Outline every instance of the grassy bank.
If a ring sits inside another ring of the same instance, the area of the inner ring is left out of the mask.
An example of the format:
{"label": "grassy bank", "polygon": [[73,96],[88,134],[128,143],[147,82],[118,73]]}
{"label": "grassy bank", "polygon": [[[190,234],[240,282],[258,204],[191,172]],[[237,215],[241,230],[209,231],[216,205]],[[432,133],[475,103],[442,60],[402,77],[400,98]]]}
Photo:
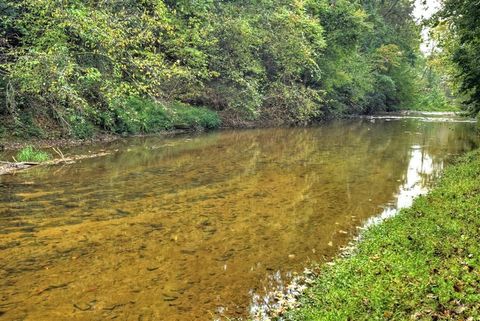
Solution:
{"label": "grassy bank", "polygon": [[476,151],[462,158],[446,170],[442,179],[434,190],[427,195],[416,200],[412,208],[404,210],[398,215],[367,231],[356,252],[350,258],[340,259],[331,266],[326,266],[312,288],[307,291],[301,301],[302,305],[299,309],[292,311],[285,318],[289,320],[480,320],[480,151]]}

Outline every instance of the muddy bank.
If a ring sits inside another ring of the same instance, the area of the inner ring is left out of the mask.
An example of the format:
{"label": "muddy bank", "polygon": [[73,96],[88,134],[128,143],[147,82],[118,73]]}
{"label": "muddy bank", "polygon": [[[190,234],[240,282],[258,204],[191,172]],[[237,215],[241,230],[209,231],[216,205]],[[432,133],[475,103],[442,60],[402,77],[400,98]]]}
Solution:
{"label": "muddy bank", "polygon": [[11,137],[0,137],[0,151],[11,151],[18,150],[27,146],[31,145],[41,149],[45,149],[55,147],[62,148],[109,143],[121,139],[132,137],[147,137],[151,136],[168,137],[195,131],[180,129],[174,129],[176,130],[164,131],[153,134],[119,135],[121,134],[104,133],[98,134],[91,138],[86,139],[64,138],[47,138],[43,139],[37,138],[28,138],[28,139],[9,136]]}

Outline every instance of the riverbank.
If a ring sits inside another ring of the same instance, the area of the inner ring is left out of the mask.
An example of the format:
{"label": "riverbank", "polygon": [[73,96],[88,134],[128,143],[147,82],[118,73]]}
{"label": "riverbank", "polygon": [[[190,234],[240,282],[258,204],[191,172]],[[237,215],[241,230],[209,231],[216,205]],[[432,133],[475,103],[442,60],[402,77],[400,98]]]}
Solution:
{"label": "riverbank", "polygon": [[[19,170],[27,169],[37,165],[26,164],[19,162],[15,159],[15,153],[27,147],[31,146],[37,150],[45,152],[54,157],[60,155],[61,158],[52,160],[63,162],[63,156],[58,153],[55,149],[61,152],[64,148],[69,149],[82,146],[92,146],[93,150],[88,151],[88,158],[94,157],[98,151],[98,146],[104,146],[115,141],[131,137],[162,137],[166,138],[184,134],[190,134],[201,133],[205,131],[214,129],[207,126],[203,126],[201,121],[194,117],[186,117],[183,122],[190,124],[184,128],[178,128],[175,126],[169,129],[162,129],[148,133],[125,133],[121,134],[104,131],[99,131],[90,137],[81,139],[67,136],[58,136],[54,135],[48,138],[30,137],[26,138],[13,135],[0,137],[0,175],[15,172]],[[364,118],[374,121],[378,119],[394,120],[410,118],[419,119],[430,121],[438,121],[443,119],[447,121],[451,121],[455,118],[455,122],[475,122],[474,119],[467,118],[463,115],[457,113],[447,112],[429,112],[407,110],[398,112],[382,113],[371,115],[355,115],[345,116],[342,118]],[[266,128],[288,126],[294,125],[266,119],[260,119],[248,121],[235,118],[230,114],[222,114],[218,115],[217,129],[223,130],[234,129],[243,129]],[[304,125],[298,124],[294,127],[305,127],[312,126],[316,123],[309,123]],[[79,155],[70,153],[69,156],[74,158],[78,157],[83,158],[87,155]],[[105,152],[105,148],[101,147],[99,151],[101,153]],[[27,158],[27,162],[35,161]]]}
{"label": "riverbank", "polygon": [[132,137],[148,137],[152,136],[159,137],[170,137],[183,134],[201,132],[204,130],[193,129],[189,130],[185,129],[173,129],[171,130],[165,130],[150,134],[129,134],[125,135],[110,133],[99,133],[94,136],[85,139],[71,138],[39,138],[33,137],[29,138],[15,137],[4,137],[0,138],[0,148],[4,151],[13,151],[21,149],[28,146],[34,146],[40,149],[48,149],[53,147],[60,148],[68,148],[80,146],[90,145],[105,144],[113,142],[120,139]]}
{"label": "riverbank", "polygon": [[311,288],[302,296],[300,308],[291,311],[285,316],[286,320],[464,320],[480,320],[480,246],[478,239],[480,228],[480,151],[477,150],[463,157],[445,171],[443,177],[438,184],[428,195],[418,198],[411,208],[403,210],[396,216],[379,225],[372,227],[362,235],[362,240],[352,255],[346,258],[339,258],[331,265],[326,266]]}
{"label": "riverbank", "polygon": [[[24,137],[15,135],[8,135],[0,136],[0,151],[17,150],[31,145],[37,148],[43,149],[55,147],[60,148],[82,146],[96,144],[109,143],[122,138],[131,137],[141,137],[152,136],[169,137],[181,134],[194,133],[202,132],[206,130],[217,129],[244,129],[265,128],[285,126],[302,126],[301,124],[286,123],[279,120],[267,119],[247,120],[236,117],[229,113],[218,113],[219,120],[218,125],[214,128],[208,128],[196,125],[199,121],[193,120],[182,128],[177,128],[173,126],[169,129],[163,129],[149,133],[132,133],[126,132],[123,134],[105,131],[100,131],[96,132],[87,138],[77,138],[66,135],[62,135],[58,134],[41,138],[33,136]],[[404,111],[378,113],[371,115],[345,115],[339,118],[386,118],[393,119],[413,117],[420,119],[432,118],[430,119],[446,118],[450,119],[454,117],[464,118],[464,122],[473,122],[475,120],[462,113],[454,112],[434,112],[403,110]],[[320,123],[320,121],[304,124],[303,126],[307,126]],[[333,120],[330,118],[325,120]]]}
{"label": "riverbank", "polygon": [[[98,152],[98,146],[104,146],[118,140],[139,137],[155,137],[168,138],[183,135],[191,135],[200,134],[207,131],[212,130],[201,126],[192,126],[183,129],[175,128],[164,130],[152,133],[120,134],[105,132],[99,132],[88,138],[82,139],[71,137],[58,137],[44,138],[32,137],[26,138],[15,136],[8,136],[0,137],[0,175],[8,174],[27,169],[40,165],[53,165],[65,163],[64,155],[58,153],[64,148],[69,149],[84,146],[93,146],[92,151],[88,151],[89,155],[69,155],[68,162],[72,159],[75,161],[81,159],[98,157],[105,155],[105,149],[101,148]],[[15,153],[32,146],[36,151],[46,152],[51,156],[55,156],[55,158],[47,162],[38,163],[34,162],[18,162],[15,158]],[[247,129],[273,127],[279,127],[280,124],[241,121],[236,122],[230,118],[228,123],[218,128],[217,130],[234,129]],[[113,151],[107,152],[112,154]]]}
{"label": "riverbank", "polygon": [[[200,133],[211,130],[264,128],[286,126],[300,126],[300,124],[290,123],[280,120],[262,118],[254,120],[243,119],[237,115],[227,112],[213,112],[203,108],[198,110],[184,105],[182,106],[184,113],[178,113],[178,104],[175,116],[168,115],[169,119],[161,124],[135,126],[131,124],[120,130],[102,130],[98,128],[90,128],[89,133],[86,137],[78,137],[53,124],[49,124],[51,128],[48,131],[37,126],[33,126],[27,130],[21,131],[14,131],[13,127],[3,131],[3,135],[0,136],[0,151],[19,150],[27,146],[33,146],[37,148],[44,149],[55,147],[62,148],[108,143],[119,139],[131,137],[147,137],[151,136],[168,137],[182,134],[195,133]],[[1,134],[2,123],[0,121],[0,134]],[[3,124],[6,129],[7,125]]]}

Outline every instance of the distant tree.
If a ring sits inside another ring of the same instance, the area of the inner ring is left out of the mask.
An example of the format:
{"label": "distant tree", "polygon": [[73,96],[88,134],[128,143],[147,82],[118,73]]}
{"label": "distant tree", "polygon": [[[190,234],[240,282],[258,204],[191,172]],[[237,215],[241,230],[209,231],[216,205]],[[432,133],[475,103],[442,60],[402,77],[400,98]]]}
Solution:
{"label": "distant tree", "polygon": [[478,21],[480,16],[480,2],[467,0],[444,0],[442,9],[433,20],[433,26],[436,27],[439,44],[443,47],[444,53],[455,64],[455,68],[450,68],[450,73],[453,73],[454,79],[458,84],[458,88],[466,98],[464,102],[471,113],[477,115],[480,111],[480,25]]}

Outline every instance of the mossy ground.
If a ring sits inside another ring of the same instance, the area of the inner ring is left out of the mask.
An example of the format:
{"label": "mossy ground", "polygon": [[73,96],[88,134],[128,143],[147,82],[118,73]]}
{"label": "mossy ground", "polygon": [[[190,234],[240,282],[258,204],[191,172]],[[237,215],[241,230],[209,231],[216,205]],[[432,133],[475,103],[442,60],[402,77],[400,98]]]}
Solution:
{"label": "mossy ground", "polygon": [[412,207],[401,211],[398,215],[367,231],[354,254],[350,257],[338,260],[334,265],[325,267],[312,288],[307,291],[301,300],[302,306],[288,313],[286,320],[476,320],[480,320],[480,151],[475,151],[460,159],[446,170],[443,177],[436,187],[426,196],[418,198]]}

